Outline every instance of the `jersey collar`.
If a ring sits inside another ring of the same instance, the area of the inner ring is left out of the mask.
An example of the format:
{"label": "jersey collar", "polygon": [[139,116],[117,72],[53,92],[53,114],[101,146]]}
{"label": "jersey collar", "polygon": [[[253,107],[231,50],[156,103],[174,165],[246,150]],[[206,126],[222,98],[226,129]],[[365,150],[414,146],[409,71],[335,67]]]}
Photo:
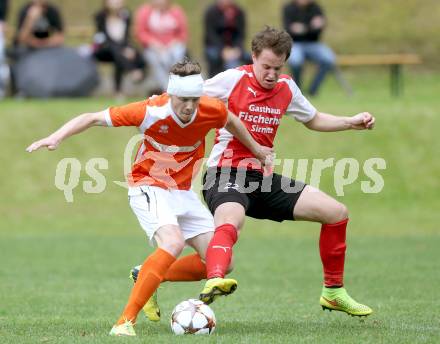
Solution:
{"label": "jersey collar", "polygon": [[171,116],[176,123],[182,128],[184,128],[188,126],[194,122],[196,118],[198,113],[197,109],[196,109],[194,114],[189,122],[185,123],[181,121],[172,108],[171,103],[171,97],[168,101],[168,106]]}

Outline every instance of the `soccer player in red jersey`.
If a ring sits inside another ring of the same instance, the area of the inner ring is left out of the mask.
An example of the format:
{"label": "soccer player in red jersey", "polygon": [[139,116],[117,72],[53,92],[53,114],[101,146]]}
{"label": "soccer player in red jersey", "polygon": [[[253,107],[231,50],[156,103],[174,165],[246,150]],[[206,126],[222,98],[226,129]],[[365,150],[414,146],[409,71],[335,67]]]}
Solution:
{"label": "soccer player in red jersey", "polygon": [[[75,117],[58,130],[49,136],[31,144],[26,150],[30,152],[46,147],[52,151],[64,140],[93,126],[136,126],[144,136],[128,178],[129,190],[129,202],[132,209],[150,240],[157,244],[157,248],[143,263],[125,309],[109,334],[131,336],[136,335],[133,327],[138,313],[155,292],[161,281],[175,281],[198,280],[206,278],[206,270],[203,261],[207,246],[213,234],[214,224],[212,216],[191,189],[191,182],[198,169],[205,150],[205,137],[211,129],[225,127],[236,136],[263,162],[273,152],[271,148],[261,146],[253,139],[239,119],[228,111],[224,103],[217,99],[202,96],[203,82],[200,65],[189,60],[174,65],[171,71],[167,92],[159,96],[136,103],[115,107],[96,113],[88,113]],[[177,259],[186,244],[194,248],[198,253]]]}
{"label": "soccer player in red jersey", "polygon": [[[311,186],[274,173],[264,174],[263,169],[257,158],[226,129],[217,130],[216,140],[208,161],[208,169],[204,177],[203,197],[214,216],[216,230],[206,253],[207,282],[199,298],[209,304],[220,294],[219,287],[227,280],[230,286],[237,281],[223,278],[231,261],[233,247],[236,242],[246,216],[274,221],[297,220],[321,223],[319,246],[323,267],[324,281],[320,304],[325,309],[342,311],[355,316],[365,316],[373,313],[370,308],[357,302],[350,297],[343,286],[343,280],[348,214],[346,206],[323,192]],[[252,43],[252,54],[253,64],[225,71],[206,81],[204,87],[204,94],[226,102],[229,110],[240,119],[254,139],[262,145],[272,147],[282,117],[292,117],[309,129],[322,132],[331,132],[354,129],[354,130],[373,129],[375,118],[369,113],[365,112],[349,117],[336,116],[318,111],[303,95],[290,76],[280,73],[291,51],[292,42],[288,32],[268,27],[254,36]]]}

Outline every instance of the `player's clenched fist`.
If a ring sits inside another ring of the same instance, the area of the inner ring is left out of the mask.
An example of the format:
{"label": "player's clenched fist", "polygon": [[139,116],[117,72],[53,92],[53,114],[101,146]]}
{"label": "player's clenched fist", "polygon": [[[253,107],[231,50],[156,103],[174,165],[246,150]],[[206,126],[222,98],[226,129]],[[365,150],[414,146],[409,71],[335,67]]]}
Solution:
{"label": "player's clenched fist", "polygon": [[255,153],[255,157],[264,165],[265,165],[269,162],[272,163],[273,159],[273,148],[265,146],[260,145],[258,149]]}
{"label": "player's clenched fist", "polygon": [[358,130],[369,129],[373,129],[375,123],[375,119],[371,114],[367,112],[363,112],[356,115],[350,118],[351,128],[354,129]]}

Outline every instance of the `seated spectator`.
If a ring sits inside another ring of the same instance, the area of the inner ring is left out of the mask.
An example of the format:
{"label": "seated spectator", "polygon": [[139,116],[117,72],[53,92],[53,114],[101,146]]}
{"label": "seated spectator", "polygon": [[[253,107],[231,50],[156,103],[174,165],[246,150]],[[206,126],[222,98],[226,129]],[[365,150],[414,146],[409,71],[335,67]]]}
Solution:
{"label": "seated spectator", "polygon": [[17,65],[18,61],[32,52],[46,48],[60,47],[64,44],[63,23],[60,13],[57,8],[46,0],[32,0],[23,6],[18,14],[17,27],[13,43],[13,47],[9,50],[8,55],[11,61],[11,93],[15,94],[20,91],[17,90],[16,81]]}
{"label": "seated spectator", "polygon": [[14,41],[14,48],[10,57],[14,60],[11,68],[12,76],[11,81],[12,93],[25,97],[46,97],[86,96],[92,91],[97,81],[96,68],[94,62],[79,55],[76,50],[64,46],[63,22],[58,8],[45,0],[32,0],[22,7],[18,15],[17,30]]}
{"label": "seated spectator", "polygon": [[134,81],[139,81],[143,80],[145,63],[141,55],[130,43],[130,34],[131,14],[124,4],[124,0],[105,0],[103,9],[98,12],[95,16],[96,33],[94,39],[94,49],[93,54],[97,60],[105,62],[112,62],[114,65],[114,84],[115,90],[118,96],[122,96],[121,89],[122,79],[124,72],[131,71]]}
{"label": "seated spectator", "polygon": [[5,61],[5,39],[4,35],[5,33],[6,17],[8,6],[8,0],[0,0],[0,99],[4,97],[5,93],[5,85],[7,77],[8,71]]}
{"label": "seated spectator", "polygon": [[290,57],[288,61],[292,69],[293,75],[296,83],[301,87],[301,73],[304,62],[308,60],[318,65],[318,70],[313,80],[309,89],[310,95],[316,95],[321,84],[327,73],[334,68],[335,62],[335,56],[332,50],[324,44],[319,42],[320,36],[326,25],[326,20],[323,12],[320,6],[314,0],[294,0],[286,4],[283,10],[283,20],[284,28],[291,36],[294,42]]}
{"label": "seated spectator", "polygon": [[250,55],[243,50],[243,43],[245,36],[246,19],[244,11],[236,4],[234,0],[216,0],[215,3],[208,7],[205,13],[204,20],[204,25],[205,35],[204,39],[205,49],[205,54],[209,67],[209,78],[227,69],[234,68],[245,63],[251,63]]}
{"label": "seated spectator", "polygon": [[63,25],[61,16],[57,8],[45,0],[32,0],[21,9],[19,13],[17,31],[15,38],[15,44],[19,49],[19,54],[30,50],[52,47],[62,46],[64,42]]}
{"label": "seated spectator", "polygon": [[150,3],[144,5],[139,8],[136,14],[135,27],[135,31],[137,39],[144,49],[144,57],[154,77],[159,89],[155,92],[163,92],[167,87],[169,75],[169,71],[172,65],[184,59],[186,53],[187,33],[187,19],[185,14],[180,6],[172,4],[172,0],[151,0]]}

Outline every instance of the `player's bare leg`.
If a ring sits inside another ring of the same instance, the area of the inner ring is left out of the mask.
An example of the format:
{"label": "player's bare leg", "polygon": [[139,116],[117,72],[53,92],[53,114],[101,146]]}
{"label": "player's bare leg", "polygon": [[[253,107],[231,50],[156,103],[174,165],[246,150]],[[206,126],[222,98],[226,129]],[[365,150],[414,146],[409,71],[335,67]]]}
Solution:
{"label": "player's bare leg", "polygon": [[367,316],[373,312],[369,307],[359,303],[350,297],[343,287],[343,279],[345,258],[346,242],[346,228],[348,221],[348,210],[343,204],[335,200],[321,191],[310,186],[306,186],[301,195],[294,209],[294,219],[299,220],[318,222],[322,223],[319,245],[324,274],[324,284],[322,293],[320,299],[320,304],[323,309],[341,311],[353,316]]}

